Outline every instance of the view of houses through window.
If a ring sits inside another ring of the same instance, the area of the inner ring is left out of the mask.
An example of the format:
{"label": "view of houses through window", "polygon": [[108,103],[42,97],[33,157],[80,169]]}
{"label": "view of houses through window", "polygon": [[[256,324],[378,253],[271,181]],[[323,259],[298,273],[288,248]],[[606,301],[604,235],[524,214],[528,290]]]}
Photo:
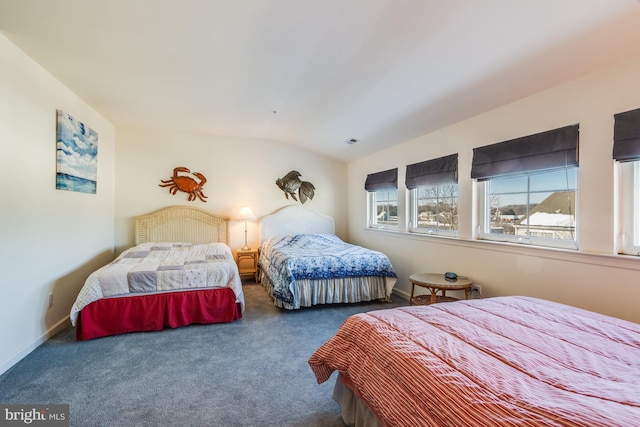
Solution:
{"label": "view of houses through window", "polygon": [[[480,198],[484,201],[480,211],[480,229],[479,237],[483,239],[576,249],[576,212],[577,166],[567,166],[560,168],[519,173],[495,177],[479,182]],[[430,234],[457,235],[458,227],[458,184],[430,185],[417,186],[409,191],[409,210],[407,214],[411,232]],[[368,192],[370,217],[369,228],[398,228],[398,190],[394,188]]]}
{"label": "view of houses through window", "polygon": [[[492,235],[499,240],[500,235],[520,242],[542,239],[571,242],[575,246],[577,167],[569,167],[548,171],[532,172],[490,179],[485,184],[486,192],[485,235]],[[513,235],[512,239],[506,237]]]}
{"label": "view of houses through window", "polygon": [[384,226],[391,227],[398,227],[398,193],[397,189],[387,189],[385,190],[379,190],[371,193],[375,207],[376,216],[371,221],[371,226],[384,227]]}
{"label": "view of houses through window", "polygon": [[413,211],[412,214],[412,228],[416,231],[426,232],[430,233],[434,232],[445,231],[456,232],[458,229],[458,184],[448,184],[447,185],[431,186],[421,186],[413,189],[411,195]]}

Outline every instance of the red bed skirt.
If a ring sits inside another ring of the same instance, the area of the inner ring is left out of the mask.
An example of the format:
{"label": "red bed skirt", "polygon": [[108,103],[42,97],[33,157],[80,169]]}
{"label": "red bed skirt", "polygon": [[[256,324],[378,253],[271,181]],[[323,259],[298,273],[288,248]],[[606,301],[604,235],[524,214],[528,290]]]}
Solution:
{"label": "red bed skirt", "polygon": [[230,322],[242,318],[242,311],[240,303],[236,303],[236,298],[232,288],[218,288],[212,289],[162,293],[147,295],[107,298],[96,301],[83,308],[79,315],[76,327],[76,339],[84,340],[106,336],[139,331],[155,331],[164,329],[165,327],[174,328],[196,323],[202,324]]}

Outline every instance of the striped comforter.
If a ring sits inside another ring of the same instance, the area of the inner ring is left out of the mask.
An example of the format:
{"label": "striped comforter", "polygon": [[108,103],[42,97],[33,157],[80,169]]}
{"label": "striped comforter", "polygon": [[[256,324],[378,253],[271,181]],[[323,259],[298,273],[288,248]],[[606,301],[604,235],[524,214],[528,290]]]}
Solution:
{"label": "striped comforter", "polygon": [[333,371],[339,371],[344,383],[353,389],[384,425],[389,426],[595,426],[640,426],[640,325],[549,301],[524,297],[501,297],[374,311],[349,317],[335,335],[311,356],[309,363],[319,383],[328,380]]}

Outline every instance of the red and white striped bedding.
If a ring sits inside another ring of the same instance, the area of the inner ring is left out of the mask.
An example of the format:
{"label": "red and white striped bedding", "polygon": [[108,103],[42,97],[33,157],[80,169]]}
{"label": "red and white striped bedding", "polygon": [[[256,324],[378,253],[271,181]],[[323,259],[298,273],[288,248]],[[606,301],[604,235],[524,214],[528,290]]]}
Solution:
{"label": "red and white striped bedding", "polygon": [[320,384],[325,381],[337,370],[343,380],[364,402],[385,426],[505,426],[640,426],[640,325],[553,302],[525,297],[499,297],[494,298],[381,310],[355,315],[347,319],[336,334],[311,356],[309,363]]}

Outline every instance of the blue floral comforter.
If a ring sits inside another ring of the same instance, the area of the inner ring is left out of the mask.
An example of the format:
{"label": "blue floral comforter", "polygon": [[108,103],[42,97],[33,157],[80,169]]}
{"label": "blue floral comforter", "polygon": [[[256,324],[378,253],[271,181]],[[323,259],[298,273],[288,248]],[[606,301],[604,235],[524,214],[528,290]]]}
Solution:
{"label": "blue floral comforter", "polygon": [[397,277],[388,257],[382,253],[358,246],[345,243],[335,235],[327,234],[300,234],[269,239],[261,246],[260,267],[272,283],[273,287],[273,296],[289,303],[293,302],[292,286],[296,280],[307,279],[322,279],[367,276]]}

